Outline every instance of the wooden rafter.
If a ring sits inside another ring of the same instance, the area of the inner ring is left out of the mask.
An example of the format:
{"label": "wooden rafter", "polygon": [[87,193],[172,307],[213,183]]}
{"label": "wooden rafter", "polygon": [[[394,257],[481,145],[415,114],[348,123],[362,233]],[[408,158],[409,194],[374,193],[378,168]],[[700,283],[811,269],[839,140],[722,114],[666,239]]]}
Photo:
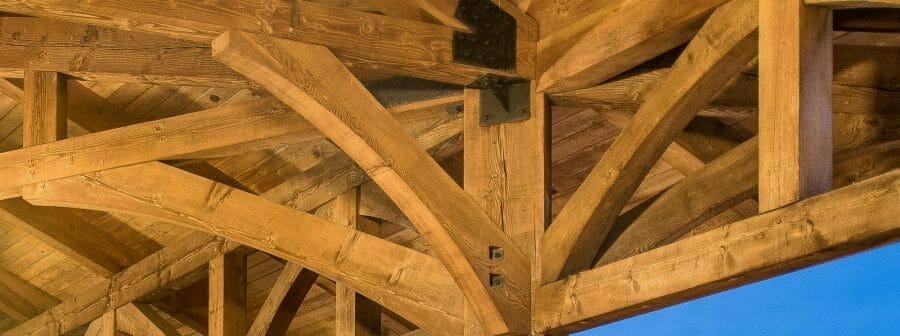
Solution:
{"label": "wooden rafter", "polygon": [[543,263],[542,276],[545,283],[587,267],[593,258],[598,241],[604,241],[616,218],[643,178],[674,138],[713,96],[719,88],[740,71],[756,54],[757,5],[753,0],[737,0],[728,3],[715,12],[681,56],[654,96],[649,99],[635,115],[633,121],[619,136],[566,206],[558,215],[543,237]]}
{"label": "wooden rafter", "polygon": [[[529,278],[528,259],[455,182],[409,137],[404,136],[398,124],[326,47],[262,39],[236,31],[228,31],[213,42],[214,57],[257,82],[305,117],[340,147],[386,191],[429,241],[466,296],[486,330],[491,333],[522,332],[528,328]],[[492,246],[506,250],[503,260],[490,260],[487,252]],[[491,273],[502,276],[506,285],[498,287],[490,286]],[[343,83],[338,88],[332,83]]]}
{"label": "wooden rafter", "polygon": [[900,171],[896,171],[748,219],[636,256],[543,286],[537,293],[535,330],[542,332],[575,330],[628,317],[731,288],[895,241],[900,233],[900,212],[894,204],[900,201]]}
{"label": "wooden rafter", "polygon": [[[115,324],[118,330],[130,335],[165,336],[177,336],[181,334],[149,305],[142,303],[131,303],[115,309]],[[105,316],[100,319],[106,319]]]}
{"label": "wooden rafter", "polygon": [[[217,234],[288,260],[301,263],[318,273],[349,284],[368,297],[437,335],[458,333],[463,327],[462,314],[466,303],[459,289],[441,263],[434,258],[299,211],[277,205],[260,197],[233,189],[158,163],[150,163],[108,170],[101,173],[46,182],[30,201],[37,204],[93,209],[146,216]],[[85,189],[93,190],[89,196],[77,191]],[[386,256],[383,260],[370,255]]]}
{"label": "wooden rafter", "polygon": [[284,267],[249,329],[248,336],[284,336],[288,329],[306,295],[315,283],[319,275],[293,262],[288,262]]}
{"label": "wooden rafter", "polygon": [[60,303],[58,299],[20,278],[16,275],[4,269],[0,268],[0,311],[21,322],[26,321],[36,316],[50,308]]}
{"label": "wooden rafter", "polygon": [[61,335],[99,318],[106,312],[111,312],[152,292],[167,289],[177,289],[186,282],[190,283],[198,274],[196,270],[223,253],[238,248],[239,246],[205,234],[195,234],[178,241],[123,271],[29,320],[1,334],[5,336],[24,335]]}

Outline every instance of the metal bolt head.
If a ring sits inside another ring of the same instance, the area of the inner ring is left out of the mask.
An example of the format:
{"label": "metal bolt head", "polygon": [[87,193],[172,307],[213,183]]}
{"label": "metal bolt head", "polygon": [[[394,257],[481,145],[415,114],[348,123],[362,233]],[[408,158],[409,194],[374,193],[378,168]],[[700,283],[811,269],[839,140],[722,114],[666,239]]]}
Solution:
{"label": "metal bolt head", "polygon": [[502,247],[490,247],[489,252],[490,259],[495,260],[502,259],[504,255],[504,252]]}
{"label": "metal bolt head", "polygon": [[503,278],[501,275],[497,274],[490,274],[490,285],[495,288],[504,286],[503,285]]}

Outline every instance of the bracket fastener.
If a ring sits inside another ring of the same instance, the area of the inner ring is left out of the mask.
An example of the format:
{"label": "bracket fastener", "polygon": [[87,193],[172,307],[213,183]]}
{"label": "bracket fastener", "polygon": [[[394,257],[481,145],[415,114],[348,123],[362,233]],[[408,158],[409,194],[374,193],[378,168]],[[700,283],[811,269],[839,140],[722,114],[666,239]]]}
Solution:
{"label": "bracket fastener", "polygon": [[480,89],[480,113],[479,120],[481,126],[496,125],[513,121],[526,120],[531,117],[531,83],[527,80],[488,75],[480,78],[468,86],[472,88]]}

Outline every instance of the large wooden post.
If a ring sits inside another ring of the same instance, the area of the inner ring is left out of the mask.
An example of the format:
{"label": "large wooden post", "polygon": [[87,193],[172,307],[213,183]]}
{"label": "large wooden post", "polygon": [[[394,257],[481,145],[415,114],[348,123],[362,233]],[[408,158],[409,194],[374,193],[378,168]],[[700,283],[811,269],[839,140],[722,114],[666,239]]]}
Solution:
{"label": "large wooden post", "polygon": [[830,9],[806,5],[800,0],[760,0],[759,62],[760,84],[759,140],[760,144],[759,190],[760,212],[768,211],[830,190],[832,181],[832,82],[833,72],[832,13]]}
{"label": "large wooden post", "polygon": [[[482,127],[480,123],[481,105],[481,89],[466,89],[464,103],[464,135],[465,139],[464,160],[464,188],[513,241],[528,256],[531,263],[531,285],[534,292],[540,285],[540,243],[547,220],[547,193],[549,189],[548,141],[546,103],[543,93],[535,92],[535,84],[531,83],[530,96],[531,112],[530,119]],[[502,259],[502,254],[494,256]]]}

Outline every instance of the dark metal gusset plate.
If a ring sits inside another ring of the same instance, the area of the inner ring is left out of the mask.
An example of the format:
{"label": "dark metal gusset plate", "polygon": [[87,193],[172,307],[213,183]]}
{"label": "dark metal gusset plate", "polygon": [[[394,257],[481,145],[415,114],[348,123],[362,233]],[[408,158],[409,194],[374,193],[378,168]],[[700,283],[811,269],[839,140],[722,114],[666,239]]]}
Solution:
{"label": "dark metal gusset plate", "polygon": [[501,70],[514,71],[516,66],[516,19],[489,0],[460,0],[455,16],[469,26],[474,33],[454,31],[453,36],[453,57],[455,62]]}

